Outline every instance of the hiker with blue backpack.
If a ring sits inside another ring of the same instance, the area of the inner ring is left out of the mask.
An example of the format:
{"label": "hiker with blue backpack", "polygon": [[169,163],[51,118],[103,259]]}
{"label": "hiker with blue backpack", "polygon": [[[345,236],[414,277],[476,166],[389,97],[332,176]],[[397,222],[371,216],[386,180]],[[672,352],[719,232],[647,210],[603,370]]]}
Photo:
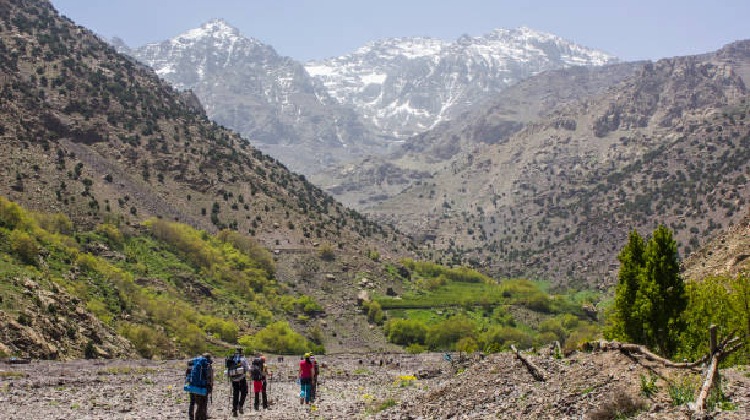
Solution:
{"label": "hiker with blue backpack", "polygon": [[190,403],[188,412],[190,420],[207,420],[208,416],[208,400],[212,392],[213,384],[213,375],[212,358],[209,353],[189,360],[186,372],[184,390],[189,392],[190,399]]}
{"label": "hiker with blue backpack", "polygon": [[227,374],[232,385],[232,417],[238,417],[238,413],[244,413],[244,404],[248,391],[248,385],[246,375],[250,372],[250,367],[245,357],[244,357],[242,348],[237,348],[235,353],[226,359],[225,363],[227,370]]}

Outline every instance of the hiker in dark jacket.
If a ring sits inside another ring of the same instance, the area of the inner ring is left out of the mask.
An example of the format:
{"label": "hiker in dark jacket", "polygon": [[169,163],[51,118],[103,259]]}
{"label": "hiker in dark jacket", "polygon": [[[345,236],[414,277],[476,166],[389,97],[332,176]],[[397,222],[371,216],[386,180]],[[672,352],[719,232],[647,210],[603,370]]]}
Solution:
{"label": "hiker in dark jacket", "polygon": [[258,354],[251,363],[251,378],[253,382],[254,402],[254,408],[256,411],[260,409],[260,404],[261,396],[262,394],[262,405],[264,409],[268,409],[267,388],[267,376],[266,359],[264,355]]}
{"label": "hiker in dark jacket", "polygon": [[227,371],[232,384],[232,413],[233,417],[238,417],[238,413],[244,413],[244,404],[248,391],[248,385],[246,376],[250,369],[249,365],[242,352],[242,348],[237,348],[236,352],[233,357],[234,368]]}
{"label": "hiker in dark jacket", "polygon": [[310,394],[310,400],[313,404],[316,398],[319,372],[319,366],[317,361],[314,355],[311,355],[310,359],[313,364],[313,376],[311,381]]}

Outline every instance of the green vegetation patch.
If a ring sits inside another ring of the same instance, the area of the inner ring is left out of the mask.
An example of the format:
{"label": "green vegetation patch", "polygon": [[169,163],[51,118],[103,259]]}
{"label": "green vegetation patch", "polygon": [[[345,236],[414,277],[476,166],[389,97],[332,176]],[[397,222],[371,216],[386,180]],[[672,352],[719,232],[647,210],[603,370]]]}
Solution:
{"label": "green vegetation patch", "polygon": [[[200,353],[208,350],[218,352],[234,347],[241,338],[284,319],[299,316],[312,317],[324,311],[312,297],[294,294],[275,280],[275,268],[270,253],[250,238],[228,230],[212,235],[185,225],[156,219],[145,222],[141,229],[123,228],[113,224],[102,224],[91,230],[74,232],[70,221],[63,215],[32,214],[11,201],[0,197],[0,267],[0,308],[11,313],[18,312],[19,322],[27,320],[22,308],[38,306],[37,298],[26,293],[24,282],[29,280],[56,296],[61,289],[73,297],[71,305],[81,305],[134,344],[141,356],[148,358]],[[256,335],[252,344],[257,349],[273,349],[276,353],[299,352],[300,346],[314,347],[304,338],[287,326],[284,332],[287,346],[272,341],[268,335]],[[85,357],[97,357],[92,344],[88,343]],[[314,350],[320,353],[325,350],[318,344]],[[59,310],[53,304],[46,311]]]}

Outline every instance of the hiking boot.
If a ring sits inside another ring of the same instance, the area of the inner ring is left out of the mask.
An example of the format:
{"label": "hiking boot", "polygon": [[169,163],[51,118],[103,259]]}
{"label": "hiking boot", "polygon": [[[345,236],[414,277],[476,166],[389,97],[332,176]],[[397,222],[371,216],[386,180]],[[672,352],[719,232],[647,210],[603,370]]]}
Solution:
{"label": "hiking boot", "polygon": [[237,410],[233,410],[232,415],[234,417],[238,417],[238,412]]}
{"label": "hiking boot", "polygon": [[239,412],[240,414],[244,414],[244,409],[243,407],[239,407]]}

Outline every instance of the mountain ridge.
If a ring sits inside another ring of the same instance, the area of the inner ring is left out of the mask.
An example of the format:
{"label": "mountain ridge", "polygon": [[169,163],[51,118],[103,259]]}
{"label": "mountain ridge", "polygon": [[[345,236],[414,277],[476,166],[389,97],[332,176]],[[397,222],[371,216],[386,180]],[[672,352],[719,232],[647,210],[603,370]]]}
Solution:
{"label": "mountain ridge", "polygon": [[273,48],[243,35],[224,20],[212,20],[194,29],[188,30],[168,40],[131,49],[118,47],[154,69],[160,76],[180,89],[191,89],[201,100],[210,118],[240,132],[253,144],[282,161],[291,168],[309,176],[329,167],[387,153],[408,135],[422,132],[473,103],[478,102],[523,78],[540,71],[571,65],[599,64],[615,61],[613,57],[563,40],[557,37],[523,28],[516,30],[497,30],[483,37],[464,37],[453,43],[427,38],[406,38],[371,42],[349,56],[339,56],[335,65],[347,69],[341,73],[325,61],[303,64],[277,54]]}
{"label": "mountain ridge", "polygon": [[502,90],[524,78],[545,70],[576,65],[602,65],[617,62],[616,58],[595,50],[583,47],[553,35],[523,27],[516,29],[496,29],[487,34],[476,37],[464,35],[452,43],[431,38],[390,38],[371,42],[349,54],[324,60],[309,61],[305,66],[309,73],[326,87],[330,95],[341,103],[352,105],[376,125],[401,138],[412,136],[429,129],[459,112],[477,99]]}
{"label": "mountain ridge", "polygon": [[395,222],[406,232],[421,232],[425,246],[447,254],[446,259],[482,266],[500,276],[527,276],[551,279],[563,285],[586,279],[589,285],[611,286],[616,268],[616,253],[630,230],[651,231],[658,220],[674,230],[682,252],[688,255],[724,226],[737,222],[747,205],[748,196],[746,143],[750,137],[745,121],[748,112],[746,84],[733,68],[747,65],[746,41],[736,44],[731,59],[722,56],[726,49],[707,55],[673,58],[645,64],[637,73],[595,97],[561,105],[544,118],[525,127],[502,142],[479,144],[425,182],[416,183],[403,193],[372,207],[370,213]]}

